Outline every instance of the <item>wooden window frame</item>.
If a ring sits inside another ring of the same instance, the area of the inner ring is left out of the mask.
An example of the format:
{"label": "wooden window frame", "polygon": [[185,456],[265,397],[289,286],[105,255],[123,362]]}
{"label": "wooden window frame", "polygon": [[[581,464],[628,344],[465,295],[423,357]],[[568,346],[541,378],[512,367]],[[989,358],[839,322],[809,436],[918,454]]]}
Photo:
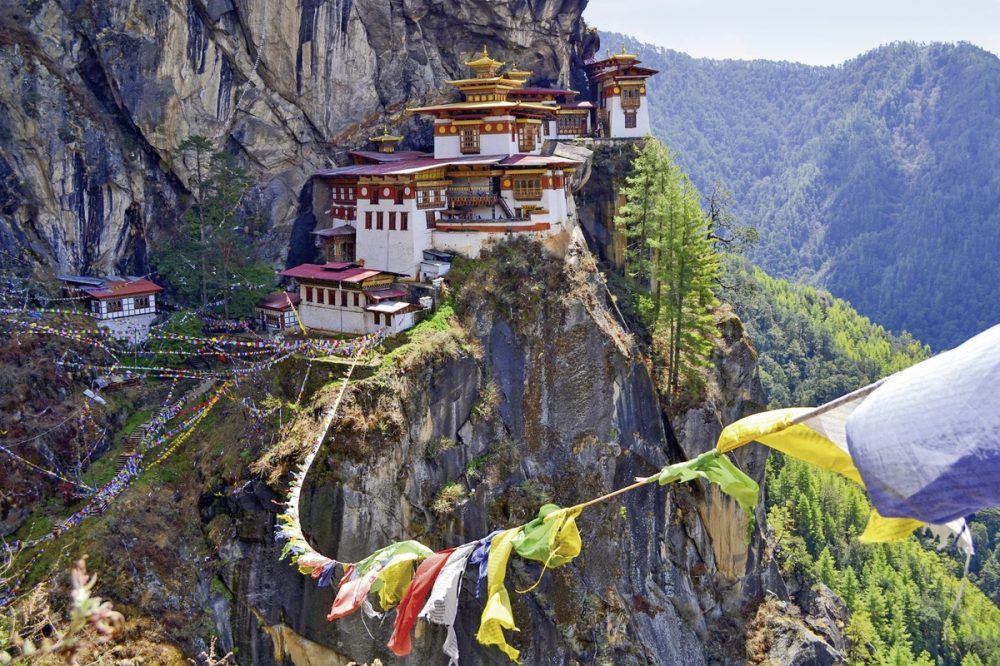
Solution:
{"label": "wooden window frame", "polygon": [[512,190],[514,199],[520,201],[538,201],[542,199],[542,184],[540,176],[514,176],[512,179]]}
{"label": "wooden window frame", "polygon": [[536,125],[521,124],[517,126],[518,148],[520,152],[530,152],[534,150],[536,146]]}
{"label": "wooden window frame", "polygon": [[624,110],[624,127],[627,129],[635,129],[637,126],[637,112],[634,110]]}
{"label": "wooden window frame", "polygon": [[460,130],[460,152],[463,154],[480,154],[481,147],[479,127],[475,126],[463,126]]}
{"label": "wooden window frame", "polygon": [[376,230],[383,230],[384,226],[384,220],[382,211],[377,211],[375,215]]}
{"label": "wooden window frame", "polygon": [[348,307],[348,297],[347,292],[341,289],[340,294],[341,298],[340,299],[340,307]]}
{"label": "wooden window frame", "polygon": [[313,302],[314,294],[312,286],[304,286],[304,295],[306,302]]}
{"label": "wooden window frame", "polygon": [[365,230],[372,230],[372,211],[365,211]]}
{"label": "wooden window frame", "polygon": [[396,231],[396,212],[391,210],[388,214],[388,230],[392,231]]}
{"label": "wooden window frame", "polygon": [[408,231],[408,212],[405,211],[400,213],[400,227],[399,227],[401,231]]}
{"label": "wooden window frame", "polygon": [[354,292],[353,295],[353,306],[356,307],[360,307],[359,301],[360,301],[358,292]]}
{"label": "wooden window frame", "polygon": [[621,94],[621,105],[623,109],[638,109],[641,103],[641,95],[638,88],[630,86],[623,86]]}

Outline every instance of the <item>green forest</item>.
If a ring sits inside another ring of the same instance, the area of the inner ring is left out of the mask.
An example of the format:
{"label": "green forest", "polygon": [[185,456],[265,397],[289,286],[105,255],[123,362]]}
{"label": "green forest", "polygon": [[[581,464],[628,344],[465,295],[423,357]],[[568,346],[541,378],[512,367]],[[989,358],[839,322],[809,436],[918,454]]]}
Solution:
{"label": "green forest", "polygon": [[[1000,510],[980,511],[970,524],[977,549],[960,605],[953,611],[964,564],[952,547],[939,553],[925,538],[911,538],[895,544],[865,545],[857,541],[871,510],[864,491],[853,483],[793,459],[773,454],[769,459],[767,491],[768,522],[775,535],[778,556],[786,571],[825,583],[839,595],[852,613],[846,631],[851,643],[850,663],[901,664],[1000,664],[1000,572]],[[727,258],[723,297],[733,302],[756,346],[761,374],[772,407],[817,405],[927,358],[931,350],[908,334],[895,335],[853,310],[849,304],[826,291],[773,278],[743,259]]]}
{"label": "green forest", "polygon": [[710,193],[719,183],[733,194],[739,219],[760,229],[761,242],[748,256],[772,275],[820,286],[849,301],[859,311],[893,330],[907,330],[937,350],[954,346],[1000,320],[1000,262],[995,261],[995,248],[1000,246],[1000,192],[995,175],[1000,172],[1000,58],[972,45],[898,43],[878,48],[836,67],[817,67],[784,62],[697,59],[613,33],[601,33],[602,44],[616,50],[621,44],[661,72],[649,82],[652,132],[667,145],[701,192]]}

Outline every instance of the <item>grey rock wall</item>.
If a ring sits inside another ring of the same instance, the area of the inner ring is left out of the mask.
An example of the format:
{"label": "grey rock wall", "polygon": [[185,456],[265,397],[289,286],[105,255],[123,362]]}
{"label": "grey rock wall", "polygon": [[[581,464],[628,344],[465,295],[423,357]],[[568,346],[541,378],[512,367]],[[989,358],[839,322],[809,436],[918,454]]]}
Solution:
{"label": "grey rock wall", "polygon": [[[347,413],[358,400],[377,406],[389,438],[370,431],[366,449],[359,451],[349,429],[335,429],[310,473],[302,497],[303,526],[323,553],[351,560],[395,540],[416,537],[435,548],[450,547],[526,520],[547,499],[566,506],[629,484],[636,475],[649,475],[671,460],[670,433],[645,365],[609,311],[595,273],[576,268],[575,280],[555,287],[536,309],[512,313],[485,301],[471,310],[469,321],[482,358],[463,355],[429,364],[379,385],[359,384],[345,402]],[[524,596],[512,591],[531,586],[539,569],[513,557],[507,582],[520,632],[511,636],[526,664],[615,663],[717,663],[733,641],[735,652],[722,661],[741,663],[740,602],[729,573],[720,571],[711,521],[734,522],[735,506],[718,504],[715,517],[704,517],[705,493],[699,485],[667,488],[649,487],[586,511],[579,521],[585,550],[571,566],[547,573],[536,590]],[[235,645],[256,664],[306,664],[384,661],[410,664],[439,663],[443,631],[433,626],[417,636],[413,656],[399,661],[383,647],[392,629],[392,615],[384,622],[355,615],[332,624],[324,621],[335,590],[320,588],[277,559],[269,528],[274,513],[252,511],[236,522],[248,526],[240,560],[230,568],[226,581],[235,598]],[[483,604],[472,595],[474,577],[467,575],[457,624],[464,663],[508,663],[498,650],[486,650],[473,641]],[[461,482],[467,493],[451,510],[440,514],[432,508],[440,489],[450,482]],[[759,566],[743,553],[744,566]]]}

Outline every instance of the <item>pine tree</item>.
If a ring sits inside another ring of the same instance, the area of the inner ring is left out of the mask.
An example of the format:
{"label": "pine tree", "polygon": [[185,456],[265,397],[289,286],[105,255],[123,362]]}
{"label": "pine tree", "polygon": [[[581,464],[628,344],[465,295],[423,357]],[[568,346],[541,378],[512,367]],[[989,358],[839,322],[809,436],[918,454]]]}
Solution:
{"label": "pine tree", "polygon": [[[239,314],[249,314],[253,302],[273,281],[273,271],[266,265],[254,262],[252,242],[256,234],[257,217],[246,210],[245,198],[253,182],[233,155],[215,150],[208,138],[193,136],[180,143],[178,157],[188,169],[191,205],[186,212],[184,232],[170,245],[157,252],[153,259],[160,274],[170,282],[182,302],[200,301],[201,308],[208,307],[212,294],[222,295],[224,317],[229,317],[232,301],[236,301]],[[191,279],[197,275],[197,284]]]}
{"label": "pine tree", "polygon": [[650,294],[647,316],[648,323],[658,344],[658,359],[663,363],[664,391],[670,402],[700,391],[702,367],[707,366],[715,330],[712,311],[717,304],[715,293],[721,273],[721,262],[710,237],[709,223],[699,204],[700,196],[686,175],[674,164],[672,156],[657,140],[647,136],[643,149],[632,164],[633,170],[622,191],[626,202],[619,212],[616,223],[626,236],[625,275]]}

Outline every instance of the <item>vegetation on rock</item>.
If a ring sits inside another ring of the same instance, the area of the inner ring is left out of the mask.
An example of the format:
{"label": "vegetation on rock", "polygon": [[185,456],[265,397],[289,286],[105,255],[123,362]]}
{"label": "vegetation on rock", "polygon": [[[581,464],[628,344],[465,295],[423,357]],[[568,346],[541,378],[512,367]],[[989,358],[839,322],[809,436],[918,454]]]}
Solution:
{"label": "vegetation on rock", "polygon": [[702,369],[708,367],[715,329],[711,310],[717,303],[715,292],[720,274],[720,258],[713,244],[710,221],[700,207],[700,196],[687,176],[676,166],[670,153],[659,141],[649,137],[632,165],[632,171],[620,193],[626,199],[614,223],[626,235],[625,276],[649,296],[639,300],[641,313],[655,341],[654,349],[664,370],[666,397],[671,401],[698,395],[702,382]]}
{"label": "vegetation on rock", "polygon": [[246,196],[252,186],[252,180],[231,154],[215,150],[210,140],[200,136],[192,136],[180,144],[178,158],[186,164],[191,176],[188,185],[193,202],[185,213],[182,233],[176,241],[154,252],[153,261],[160,275],[168,281],[180,302],[185,305],[208,308],[212,299],[220,298],[224,317],[252,315],[254,302],[274,283],[274,273],[271,267],[255,260],[255,239],[259,232],[257,216],[246,212]]}

